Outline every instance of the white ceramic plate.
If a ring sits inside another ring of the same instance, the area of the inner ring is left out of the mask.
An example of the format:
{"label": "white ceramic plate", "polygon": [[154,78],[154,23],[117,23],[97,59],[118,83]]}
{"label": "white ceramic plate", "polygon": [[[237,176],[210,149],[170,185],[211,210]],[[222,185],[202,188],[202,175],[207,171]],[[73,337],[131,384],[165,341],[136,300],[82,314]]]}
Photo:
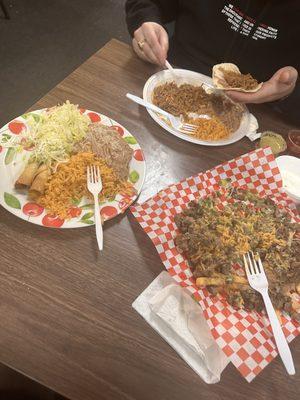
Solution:
{"label": "white ceramic plate", "polygon": [[[71,212],[72,218],[68,220],[63,220],[53,215],[49,215],[42,207],[35,203],[28,200],[27,193],[22,193],[15,190],[14,185],[17,178],[23,169],[26,161],[30,155],[30,151],[24,149],[16,153],[14,148],[8,148],[2,145],[0,148],[0,203],[3,207],[16,216],[34,224],[50,227],[61,228],[74,228],[83,227],[94,224],[94,218],[93,205],[90,200],[84,198],[78,203],[75,202]],[[129,180],[135,187],[137,194],[131,197],[127,195],[118,194],[114,200],[100,203],[101,214],[105,221],[110,219],[124,212],[137,197],[141,190],[145,177],[145,163],[143,153],[137,141],[123,126],[111,119],[103,115],[93,111],[85,110],[80,110],[89,116],[92,122],[101,121],[104,125],[113,126],[134,151],[130,166]],[[0,143],[16,135],[20,134],[23,129],[28,129],[26,121],[30,114],[24,114],[5,125],[0,131]],[[38,110],[30,113],[34,118],[38,118],[43,110]]]}
{"label": "white ceramic plate", "polygon": [[[168,70],[163,70],[151,76],[146,83],[143,90],[143,99],[152,103],[152,95],[153,91],[156,86],[167,82],[176,81],[181,84],[186,83],[199,86],[199,85],[203,84],[205,89],[218,90],[213,88],[212,79],[200,73],[181,69],[175,69],[176,77],[174,80],[174,74]],[[159,125],[172,134],[186,141],[202,145],[211,146],[217,146],[228,145],[240,140],[250,131],[250,114],[245,106],[245,112],[242,118],[240,126],[238,130],[231,134],[229,138],[216,141],[206,141],[195,138],[192,137],[174,129],[165,122],[159,115],[149,109],[148,111],[151,116]]]}

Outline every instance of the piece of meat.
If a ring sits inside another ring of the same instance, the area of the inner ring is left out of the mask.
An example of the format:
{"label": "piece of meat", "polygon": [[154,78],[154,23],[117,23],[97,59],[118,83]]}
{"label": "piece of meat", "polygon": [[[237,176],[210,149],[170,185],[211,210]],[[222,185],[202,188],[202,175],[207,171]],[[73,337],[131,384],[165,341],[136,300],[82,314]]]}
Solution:
{"label": "piece of meat", "polygon": [[180,252],[185,252],[189,250],[189,241],[188,237],[183,234],[179,234],[175,239],[175,242]]}
{"label": "piece of meat", "polygon": [[183,214],[177,214],[174,219],[175,223],[182,233],[186,233],[191,224],[193,224],[194,220],[190,217]]}

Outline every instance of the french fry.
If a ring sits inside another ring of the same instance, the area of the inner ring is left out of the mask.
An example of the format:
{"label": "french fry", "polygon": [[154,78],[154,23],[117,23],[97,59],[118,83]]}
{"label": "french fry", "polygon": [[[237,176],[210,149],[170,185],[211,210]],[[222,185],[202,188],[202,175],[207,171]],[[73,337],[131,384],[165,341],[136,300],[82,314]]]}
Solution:
{"label": "french fry", "polygon": [[[229,276],[228,276],[224,274],[217,273],[212,277],[200,277],[196,279],[196,282],[197,286],[205,286],[209,285],[216,286],[223,285],[227,284]],[[237,288],[237,289],[241,289],[241,285],[247,285],[248,288],[248,280],[244,277],[243,277],[236,275],[232,275],[231,278],[232,278],[232,282],[228,283],[228,285],[236,284],[234,286],[238,287]]]}
{"label": "french fry", "polygon": [[200,277],[196,279],[196,285],[199,286],[215,286],[224,285],[225,283],[225,279],[218,277]]}
{"label": "french fry", "polygon": [[238,283],[234,282],[230,284],[228,284],[228,289],[244,291],[242,290],[248,290],[250,286],[247,282],[247,284]]}
{"label": "french fry", "polygon": [[233,282],[237,284],[239,284],[248,285],[248,281],[247,278],[246,278],[242,276],[237,275],[233,275],[232,278],[233,278]]}
{"label": "french fry", "polygon": [[244,276],[234,275],[236,274],[231,274],[227,275],[219,273],[215,273],[217,274],[212,275],[219,278],[222,278],[225,282],[225,283],[230,281],[230,283],[244,284],[248,284],[248,280]]}

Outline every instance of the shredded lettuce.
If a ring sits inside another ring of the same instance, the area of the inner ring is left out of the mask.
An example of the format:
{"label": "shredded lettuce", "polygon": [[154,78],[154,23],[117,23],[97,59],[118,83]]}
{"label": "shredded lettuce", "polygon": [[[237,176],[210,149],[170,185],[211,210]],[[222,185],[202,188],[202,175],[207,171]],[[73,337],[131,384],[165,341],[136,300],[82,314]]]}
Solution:
{"label": "shredded lettuce", "polygon": [[59,162],[61,162],[68,158],[72,152],[74,145],[83,139],[86,135],[90,121],[88,116],[80,113],[78,106],[66,101],[63,105],[55,107],[41,114],[39,120],[29,117],[27,121],[30,129],[26,132],[25,137],[27,144],[33,146],[31,159],[40,163],[44,163],[50,167]]}

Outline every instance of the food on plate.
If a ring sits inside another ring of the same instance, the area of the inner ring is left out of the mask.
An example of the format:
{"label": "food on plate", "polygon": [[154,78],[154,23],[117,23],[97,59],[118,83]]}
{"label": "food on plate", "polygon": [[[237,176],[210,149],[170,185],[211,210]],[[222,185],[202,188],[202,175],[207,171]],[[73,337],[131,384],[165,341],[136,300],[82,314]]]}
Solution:
{"label": "food on plate", "polygon": [[68,158],[72,152],[74,145],[83,139],[86,135],[90,122],[90,118],[86,115],[81,113],[77,106],[67,101],[62,105],[53,107],[42,113],[37,121],[34,118],[28,119],[29,128],[24,134],[24,138],[27,146],[33,146],[31,154],[30,161],[36,162],[40,164],[44,164],[52,168],[57,162],[61,162]]}
{"label": "food on plate", "polygon": [[44,193],[45,186],[47,182],[50,175],[50,169],[47,165],[43,164],[39,164],[36,162],[30,162],[24,166],[26,167],[15,183],[15,189],[28,189],[28,194],[30,199],[33,200],[37,198],[40,195]]}
{"label": "food on plate", "polygon": [[260,139],[259,144],[260,147],[267,147],[267,146],[271,147],[271,149],[274,155],[278,154],[285,151],[287,147],[286,141],[285,140],[280,134],[270,131],[266,131],[264,132],[263,132]]}
{"label": "food on plate", "polygon": [[37,198],[37,203],[45,208],[51,213],[63,219],[71,218],[69,210],[75,202],[79,201],[84,197],[91,197],[87,187],[87,180],[86,176],[87,166],[92,165],[99,166],[101,174],[103,189],[99,196],[99,200],[103,201],[116,198],[114,197],[119,193],[130,195],[134,194],[134,189],[131,183],[120,179],[116,174],[112,168],[108,167],[105,161],[99,158],[94,154],[90,152],[84,152],[71,156],[69,160],[58,165],[56,171],[50,177],[45,187],[45,194]]}
{"label": "food on plate", "polygon": [[235,64],[229,63],[223,63],[214,65],[212,75],[213,82],[216,87],[220,89],[230,90],[234,90],[246,92],[256,92],[261,88],[262,84],[257,81],[250,73],[242,74],[239,69]]}
{"label": "food on plate", "polygon": [[23,171],[15,183],[16,190],[17,189],[25,189],[30,187],[35,177],[39,167],[39,164],[35,162],[29,162],[25,167]]}
{"label": "food on plate", "polygon": [[44,194],[45,189],[48,179],[50,175],[50,168],[45,165],[46,164],[41,164],[38,169],[36,173],[33,181],[30,187],[28,192],[29,196],[30,199],[33,200],[37,199],[40,195]]}
{"label": "food on plate", "polygon": [[83,140],[75,146],[75,151],[91,151],[98,157],[104,160],[108,166],[113,169],[120,179],[127,180],[129,173],[129,164],[133,154],[133,150],[113,127],[106,126],[99,122],[97,122],[90,125],[87,134]]}
{"label": "food on plate", "polygon": [[129,165],[134,153],[129,144],[122,138],[119,127],[108,127],[99,122],[94,122],[95,116],[91,119],[80,111],[78,107],[68,102],[62,105],[54,107],[34,116],[29,113],[26,117],[29,127],[20,134],[17,146],[25,148],[30,147],[30,155],[22,172],[15,183],[15,189],[28,189],[28,197],[38,205],[44,207],[48,213],[62,219],[74,218],[78,214],[70,210],[74,204],[78,205],[83,197],[91,197],[87,187],[87,178],[86,173],[88,165],[98,165],[100,169],[103,187],[98,199],[103,202],[113,200],[117,194],[123,194],[128,200],[135,194],[134,183],[138,180],[139,176],[137,172],[133,171],[129,178]]}
{"label": "food on plate", "polygon": [[185,121],[196,126],[196,130],[192,133],[193,137],[196,137],[202,140],[208,140],[206,141],[214,140],[218,140],[226,138],[230,136],[230,132],[228,128],[216,117],[212,117],[211,119],[203,118],[189,118]]}
{"label": "food on plate", "polygon": [[53,107],[44,112],[37,118],[29,117],[28,122],[29,129],[24,131],[21,140],[22,146],[31,148],[31,155],[24,170],[15,183],[16,189],[29,188],[29,199],[35,199],[44,193],[44,189],[51,172],[56,168],[58,162],[63,162],[69,158],[73,151],[74,145],[86,135],[90,122],[88,116],[81,114],[77,106],[67,101],[62,105]]}
{"label": "food on plate", "polygon": [[210,96],[202,86],[195,86],[188,84],[177,85],[175,82],[169,82],[159,85],[154,88],[152,101],[155,105],[172,114],[178,116],[190,113],[194,113],[205,114],[209,112],[213,112],[212,104],[209,100]]}
{"label": "food on plate", "polygon": [[[208,115],[209,117],[218,119],[231,134],[239,128],[244,112],[244,110],[242,106],[233,102],[228,98],[221,94],[209,93],[201,86],[194,86],[190,84],[186,84],[178,85],[174,82],[169,82],[156,86],[153,92],[152,103],[166,111],[176,116],[182,116],[183,121],[187,121],[191,118],[191,114]],[[214,140],[213,137],[207,140]]]}
{"label": "food on plate", "polygon": [[255,192],[231,186],[227,186],[198,201],[193,201],[182,213],[175,215],[175,222],[179,230],[175,241],[178,248],[186,256],[198,286],[206,286],[212,294],[225,294],[228,301],[231,305],[240,308],[262,310],[263,304],[261,296],[250,287],[244,273],[241,275],[242,255],[251,250],[260,255],[268,278],[270,295],[275,308],[286,311],[294,318],[300,321],[300,264],[299,260],[300,248],[300,224],[292,222],[289,214],[281,209],[269,198],[262,198]]}

